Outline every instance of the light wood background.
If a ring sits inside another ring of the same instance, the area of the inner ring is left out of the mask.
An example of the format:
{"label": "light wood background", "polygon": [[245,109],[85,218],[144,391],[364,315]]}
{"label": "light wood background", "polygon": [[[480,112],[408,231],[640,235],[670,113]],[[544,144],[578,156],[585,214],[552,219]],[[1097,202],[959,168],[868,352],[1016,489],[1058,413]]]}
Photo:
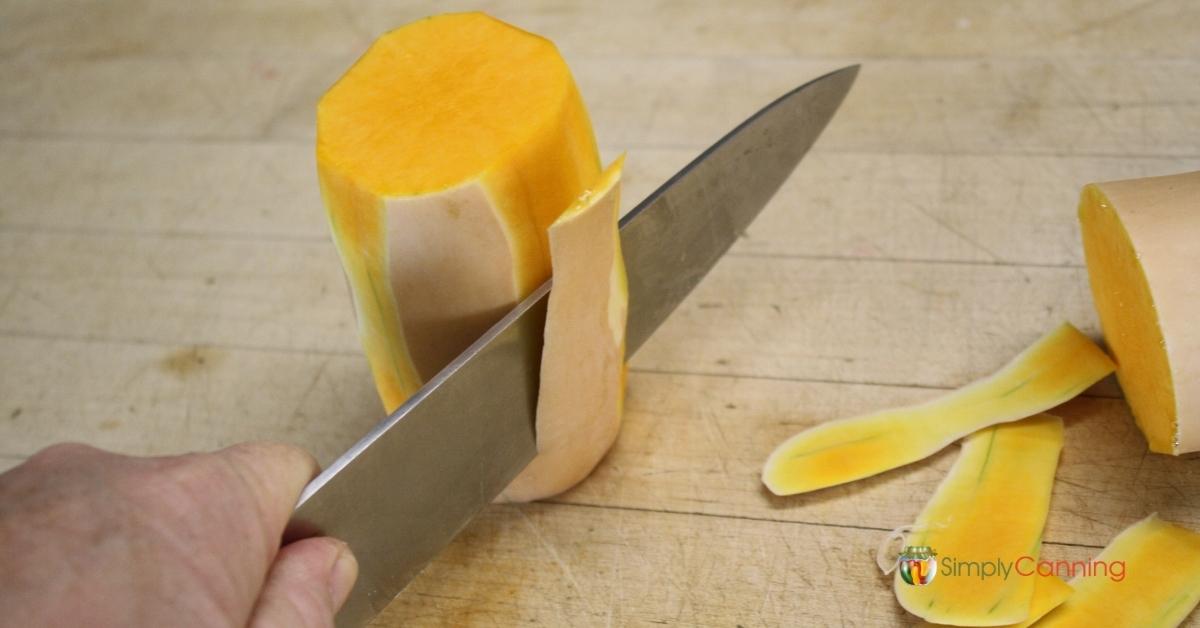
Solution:
{"label": "light wood background", "polygon": [[[0,458],[6,468],[56,440],[77,440],[133,454],[179,452],[262,438],[299,442],[327,463],[381,417],[316,188],[313,158],[314,102],[378,33],[427,13],[474,6],[557,41],[575,72],[606,157],[628,150],[626,209],[739,120],[792,86],[849,63],[864,63],[859,81],[836,119],[788,184],[733,250],[633,360],[626,423],[616,449],[585,484],[545,504],[490,507],[380,618],[377,625],[890,625],[908,622],[872,559],[884,531],[912,521],[954,458],[956,448],[875,478],[797,498],[772,498],[757,481],[760,464],[775,444],[800,429],[837,417],[927,399],[986,374],[1064,318],[1097,335],[1073,212],[1084,182],[1200,169],[1200,8],[1193,2],[675,2],[664,0],[407,3],[393,0],[99,1],[0,2]],[[1077,559],[1095,555],[1116,532],[1151,512],[1200,530],[1200,461],[1149,455],[1115,386],[1108,381],[1060,409],[1069,426],[1047,528],[1044,555]]]}

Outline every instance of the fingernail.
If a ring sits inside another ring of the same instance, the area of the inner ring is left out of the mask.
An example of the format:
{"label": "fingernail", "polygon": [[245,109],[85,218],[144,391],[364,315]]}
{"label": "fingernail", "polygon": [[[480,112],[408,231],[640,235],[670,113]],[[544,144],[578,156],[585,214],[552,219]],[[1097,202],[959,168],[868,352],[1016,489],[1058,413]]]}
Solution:
{"label": "fingernail", "polygon": [[347,546],[343,545],[338,556],[333,563],[330,580],[330,592],[335,609],[340,609],[345,602],[357,578],[358,568],[357,561]]}

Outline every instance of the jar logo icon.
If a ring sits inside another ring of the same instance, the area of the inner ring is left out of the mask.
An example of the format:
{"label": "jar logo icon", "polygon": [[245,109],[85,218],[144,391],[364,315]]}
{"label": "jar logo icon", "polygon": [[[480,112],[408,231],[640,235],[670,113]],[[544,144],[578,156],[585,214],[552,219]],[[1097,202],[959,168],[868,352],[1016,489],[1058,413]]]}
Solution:
{"label": "jar logo icon", "polygon": [[906,546],[899,556],[898,567],[901,578],[906,584],[920,586],[929,584],[937,574],[937,554],[928,546]]}

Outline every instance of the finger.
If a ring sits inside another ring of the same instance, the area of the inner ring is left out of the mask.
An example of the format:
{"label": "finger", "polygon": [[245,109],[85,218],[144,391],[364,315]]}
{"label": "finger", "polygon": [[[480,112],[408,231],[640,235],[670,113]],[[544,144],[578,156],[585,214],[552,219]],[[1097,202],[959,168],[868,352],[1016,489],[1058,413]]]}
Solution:
{"label": "finger", "polygon": [[80,442],[61,442],[45,447],[29,457],[25,464],[42,465],[56,465],[75,464],[100,458],[116,456],[116,455]]}
{"label": "finger", "polygon": [[319,472],[319,467],[312,455],[300,448],[280,443],[256,442],[235,445],[219,451],[215,455],[224,460],[239,478],[255,500],[260,530],[272,544],[277,545],[287,522],[303,488]]}
{"label": "finger", "polygon": [[348,595],[357,576],[358,564],[345,543],[328,537],[317,537],[299,541],[283,547],[269,573],[248,626],[254,628],[294,627],[299,628],[324,628],[333,626],[333,617]]}
{"label": "finger", "polygon": [[310,454],[296,447],[273,443],[245,443],[214,452],[135,461],[139,470],[121,483],[132,504],[139,504],[137,524],[149,531],[166,552],[180,554],[179,559],[189,564],[189,572],[196,576],[197,596],[209,599],[242,626],[251,613],[261,587],[279,551],[282,531],[304,486],[319,468]]}

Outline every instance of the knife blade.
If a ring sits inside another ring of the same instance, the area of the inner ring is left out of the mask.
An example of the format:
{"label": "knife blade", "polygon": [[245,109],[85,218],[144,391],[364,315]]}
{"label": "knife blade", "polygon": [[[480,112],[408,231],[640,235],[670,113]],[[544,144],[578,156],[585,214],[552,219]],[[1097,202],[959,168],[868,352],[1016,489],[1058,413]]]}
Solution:
{"label": "knife blade", "polygon": [[[359,563],[359,579],[337,618],[338,627],[362,626],[383,609],[436,554],[531,461],[537,451],[534,425],[543,330],[552,279],[538,288],[422,388],[321,473],[304,489],[284,537],[285,542],[318,535],[334,536],[348,542]],[[701,280],[772,197],[819,136],[853,84],[859,66],[851,66],[821,76],[785,94],[745,120],[663,184],[619,222],[628,276],[629,298],[626,349],[631,356]]]}

